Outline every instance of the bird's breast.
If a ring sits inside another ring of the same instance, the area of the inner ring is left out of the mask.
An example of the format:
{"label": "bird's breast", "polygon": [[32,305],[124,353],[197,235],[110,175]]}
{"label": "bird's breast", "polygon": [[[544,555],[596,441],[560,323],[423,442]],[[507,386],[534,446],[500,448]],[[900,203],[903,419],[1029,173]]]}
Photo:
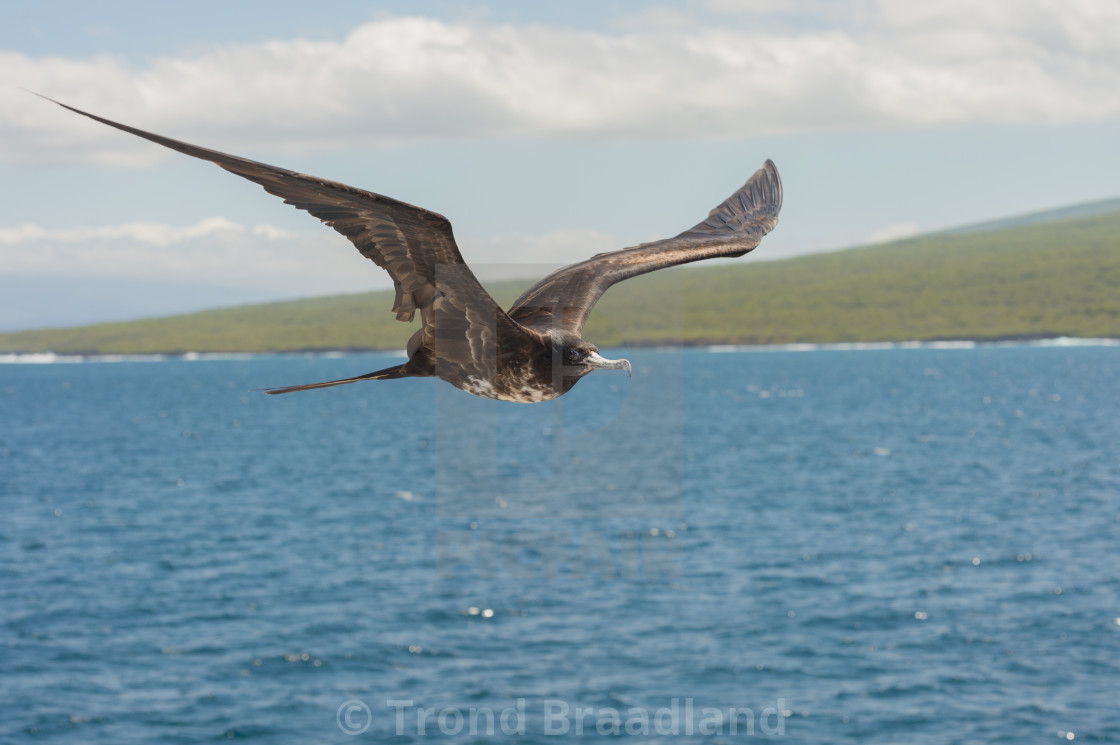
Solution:
{"label": "bird's breast", "polygon": [[499,400],[522,403],[535,403],[553,399],[563,394],[574,384],[574,380],[557,383],[550,368],[543,369],[527,362],[513,365],[499,365],[491,376],[485,377],[469,375],[458,381],[453,381],[456,386],[467,392],[479,396]]}

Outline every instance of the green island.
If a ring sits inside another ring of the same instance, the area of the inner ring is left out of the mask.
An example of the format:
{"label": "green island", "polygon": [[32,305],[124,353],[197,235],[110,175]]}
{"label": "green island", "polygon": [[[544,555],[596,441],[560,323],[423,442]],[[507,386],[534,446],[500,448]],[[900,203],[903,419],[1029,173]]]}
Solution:
{"label": "green island", "polygon": [[[601,346],[816,343],[924,340],[997,340],[1057,337],[1120,337],[1120,210],[1106,213],[933,234],[878,245],[771,261],[744,261],[681,267],[627,280],[608,291],[591,316],[583,336]],[[382,291],[235,307],[153,319],[0,334],[0,353],[125,354],[205,352],[276,352],[401,349],[418,326],[398,323],[391,312],[392,292]],[[485,283],[500,305],[507,307],[533,280]]]}

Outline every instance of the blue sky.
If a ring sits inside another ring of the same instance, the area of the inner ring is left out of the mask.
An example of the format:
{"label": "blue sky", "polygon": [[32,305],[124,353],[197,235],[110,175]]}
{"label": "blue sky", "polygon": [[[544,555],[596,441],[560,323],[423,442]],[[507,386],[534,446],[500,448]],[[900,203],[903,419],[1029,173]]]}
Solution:
{"label": "blue sky", "polygon": [[484,276],[543,274],[544,267],[679,232],[698,221],[770,156],[778,164],[787,190],[781,225],[748,260],[775,259],[1120,195],[1120,46],[1120,6],[1094,0],[924,1],[698,0],[678,3],[604,2],[335,2],[323,5],[253,2],[192,4],[8,2],[0,47],[0,328],[11,329],[155,314],[218,305],[387,287],[388,278],[339,237],[246,181],[68,113],[22,91],[25,87],[145,129],[341,181],[435,209],[452,219],[462,251]]}

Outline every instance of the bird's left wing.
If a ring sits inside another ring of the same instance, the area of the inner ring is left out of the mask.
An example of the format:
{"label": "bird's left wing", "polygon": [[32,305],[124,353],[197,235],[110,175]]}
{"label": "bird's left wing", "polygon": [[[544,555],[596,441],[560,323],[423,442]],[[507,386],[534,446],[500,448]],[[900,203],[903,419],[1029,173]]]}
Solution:
{"label": "bird's left wing", "polygon": [[675,237],[599,255],[556,271],[525,292],[510,309],[509,316],[518,323],[542,331],[554,327],[579,335],[587,317],[597,301],[610,286],[625,279],[666,267],[717,257],[738,257],[755,248],[766,234],[776,226],[782,202],[782,184],[774,162],[768,161],[737,191],[711,211],[707,219]]}
{"label": "bird's left wing", "polygon": [[454,240],[450,222],[440,214],[361,189],[186,143],[115,122],[47,98],[60,106],[94,120],[199,159],[209,161],[230,172],[254,182],[291,205],[308,212],[348,238],[362,254],[390,273],[397,290],[393,310],[400,321],[412,321],[415,310],[420,309],[424,323],[421,345],[432,358],[460,367],[469,374],[483,375],[495,356],[495,328],[502,327],[518,330],[468,269]]}

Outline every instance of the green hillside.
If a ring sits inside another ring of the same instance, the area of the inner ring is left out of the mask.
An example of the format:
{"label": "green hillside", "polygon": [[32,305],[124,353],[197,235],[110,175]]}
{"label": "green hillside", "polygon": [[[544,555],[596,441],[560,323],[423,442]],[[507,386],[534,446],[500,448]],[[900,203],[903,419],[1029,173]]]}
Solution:
{"label": "green hillside", "polygon": [[[585,337],[602,346],[672,343],[762,343],[1017,338],[1055,336],[1120,337],[1120,211],[989,231],[932,235],[882,245],[784,260],[700,265],[653,273],[618,285],[605,295],[588,322]],[[0,334],[0,352],[135,353],[202,351],[275,351],[402,348],[416,327],[394,321],[391,292],[376,292],[240,307],[148,320]],[[529,282],[493,283],[488,289],[506,307]]]}

